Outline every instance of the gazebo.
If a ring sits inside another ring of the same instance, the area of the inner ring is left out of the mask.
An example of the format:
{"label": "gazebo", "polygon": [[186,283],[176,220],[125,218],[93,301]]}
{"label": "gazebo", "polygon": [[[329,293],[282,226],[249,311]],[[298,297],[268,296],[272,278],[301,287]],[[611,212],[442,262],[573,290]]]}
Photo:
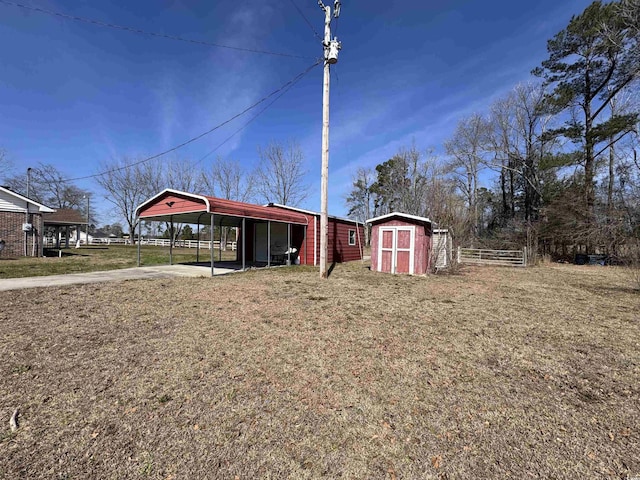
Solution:
{"label": "gazebo", "polygon": [[69,248],[69,231],[70,227],[75,227],[78,233],[77,238],[80,238],[79,234],[81,226],[86,226],[89,224],[80,211],[72,209],[58,209],[51,213],[43,213],[43,221],[45,229],[54,229],[55,247],[53,248],[60,249],[61,247],[61,232],[64,228],[64,248]]}

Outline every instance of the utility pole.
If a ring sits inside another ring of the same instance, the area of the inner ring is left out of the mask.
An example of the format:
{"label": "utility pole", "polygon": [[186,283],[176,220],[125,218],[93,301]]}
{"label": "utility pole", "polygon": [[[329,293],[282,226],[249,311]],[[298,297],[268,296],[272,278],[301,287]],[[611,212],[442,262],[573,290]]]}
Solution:
{"label": "utility pole", "polygon": [[340,0],[334,0],[333,16],[331,6],[325,6],[322,0],[318,0],[319,5],[325,14],[325,26],[323,43],[324,53],[323,109],[322,150],[321,191],[321,210],[320,233],[320,274],[321,278],[328,278],[328,272],[327,266],[328,248],[328,173],[329,151],[329,103],[330,81],[330,65],[338,62],[338,53],[341,48],[341,44],[337,39],[337,37],[332,40],[331,35],[330,25],[332,18],[338,18],[340,13]]}
{"label": "utility pole", "polygon": [[[27,192],[26,197],[30,199],[30,179],[32,167],[28,167],[27,170],[26,184],[26,188]],[[25,230],[24,235],[24,253],[26,257],[28,254],[28,231]],[[25,225],[29,223],[29,202],[26,203],[25,220]]]}
{"label": "utility pole", "polygon": [[32,168],[30,167],[27,168],[26,186],[26,190],[27,194],[26,193],[27,198],[30,198],[30,182],[31,172]]}

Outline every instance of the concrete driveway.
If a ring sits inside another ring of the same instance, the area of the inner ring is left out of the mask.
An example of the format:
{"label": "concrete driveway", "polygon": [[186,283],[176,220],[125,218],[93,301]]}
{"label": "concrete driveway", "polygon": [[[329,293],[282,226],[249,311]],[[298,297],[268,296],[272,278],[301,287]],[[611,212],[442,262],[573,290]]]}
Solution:
{"label": "concrete driveway", "polygon": [[[210,267],[190,265],[161,265],[163,266],[139,267],[125,269],[71,274],[4,279],[0,279],[0,291],[5,291],[30,288],[60,286],[76,284],[82,284],[139,279],[167,278],[172,277],[211,277]],[[227,274],[238,270],[231,268],[215,267],[215,275]]]}

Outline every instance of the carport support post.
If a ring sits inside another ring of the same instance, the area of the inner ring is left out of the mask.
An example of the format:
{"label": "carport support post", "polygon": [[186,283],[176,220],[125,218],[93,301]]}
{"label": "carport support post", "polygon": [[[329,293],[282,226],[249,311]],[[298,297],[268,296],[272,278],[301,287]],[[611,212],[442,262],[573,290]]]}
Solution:
{"label": "carport support post", "polygon": [[[222,231],[223,227],[222,225],[223,219],[221,216],[219,229],[220,233],[219,250],[219,260],[222,261],[222,252],[223,236]],[[226,242],[226,238],[225,237],[225,242]],[[225,249],[226,247],[226,243],[225,244]]]}
{"label": "carport support post", "polygon": [[196,263],[200,262],[199,261],[199,257],[200,241],[200,225],[199,221],[200,219],[198,218],[197,232],[197,236],[196,255]]}
{"label": "carport support post", "polygon": [[[246,220],[243,216],[242,221],[242,244],[241,248],[242,252],[242,269],[244,272],[245,268],[245,234]],[[236,240],[237,242],[237,237]]]}
{"label": "carport support post", "polygon": [[141,220],[142,219],[138,218],[138,231],[137,252],[137,266],[140,267],[141,265]]}
{"label": "carport support post", "polygon": [[291,225],[289,222],[287,225],[287,263],[286,261],[287,266],[291,266]]}
{"label": "carport support post", "polygon": [[174,217],[170,216],[170,244],[169,255],[170,265],[173,265],[172,252],[174,233],[174,229],[173,218]]}
{"label": "carport support post", "polygon": [[213,248],[214,232],[214,214],[212,213],[210,218],[211,238],[211,247],[210,251],[211,255],[210,257],[211,267],[211,275],[213,278],[214,274],[214,252]]}
{"label": "carport support post", "polygon": [[266,222],[268,226],[268,230],[267,241],[268,239],[267,246],[267,267],[271,267],[271,221]]}

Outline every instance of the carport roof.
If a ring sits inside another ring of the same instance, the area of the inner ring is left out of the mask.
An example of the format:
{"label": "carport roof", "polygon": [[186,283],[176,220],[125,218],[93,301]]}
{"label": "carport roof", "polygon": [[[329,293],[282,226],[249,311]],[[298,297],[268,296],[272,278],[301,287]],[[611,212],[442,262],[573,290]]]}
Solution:
{"label": "carport roof", "polygon": [[307,217],[297,212],[277,209],[241,202],[194,194],[172,189],[166,189],[143,203],[135,210],[138,218],[156,221],[172,221],[195,224],[202,223],[209,223],[208,215],[213,214],[216,225],[231,226],[238,226],[242,218],[304,225],[308,224]]}

